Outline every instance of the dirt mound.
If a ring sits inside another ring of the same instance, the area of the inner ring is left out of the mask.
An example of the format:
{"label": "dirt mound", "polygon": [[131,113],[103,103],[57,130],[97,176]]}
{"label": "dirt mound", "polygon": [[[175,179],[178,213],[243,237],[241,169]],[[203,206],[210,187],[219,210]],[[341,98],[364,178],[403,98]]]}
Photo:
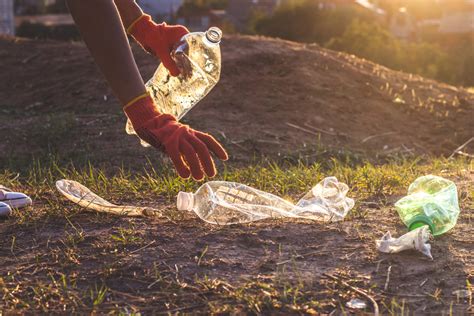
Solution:
{"label": "dirt mound", "polygon": [[[343,149],[363,153],[370,157],[395,153],[410,154],[449,154],[473,135],[474,93],[414,75],[394,71],[354,56],[323,49],[316,45],[307,45],[263,37],[229,36],[223,42],[223,66],[222,79],[210,95],[191,112],[185,120],[194,127],[210,132],[222,140],[236,161],[246,161],[255,157],[310,157]],[[16,162],[46,153],[45,147],[62,157],[115,163],[143,161],[143,156],[152,154],[150,150],[139,148],[137,140],[124,134],[125,119],[120,106],[101,76],[83,44],[5,38],[0,41],[0,110],[2,121],[0,132],[6,140],[0,143],[0,162]],[[136,58],[144,78],[150,77],[158,63],[135,46]],[[472,147],[464,149],[472,152]]]}

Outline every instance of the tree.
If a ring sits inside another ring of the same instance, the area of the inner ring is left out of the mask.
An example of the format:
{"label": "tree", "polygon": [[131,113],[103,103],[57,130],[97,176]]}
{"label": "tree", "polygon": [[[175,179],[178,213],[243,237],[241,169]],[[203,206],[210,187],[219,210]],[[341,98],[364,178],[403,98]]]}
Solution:
{"label": "tree", "polygon": [[454,83],[460,83],[460,72],[457,68],[457,62],[437,45],[424,42],[418,43],[414,43],[404,42],[397,39],[388,31],[376,23],[370,23],[356,20],[348,27],[342,36],[330,40],[326,45],[328,48],[347,52],[370,60],[394,69],[419,74],[423,76]]}
{"label": "tree", "polygon": [[341,36],[354,19],[368,20],[372,19],[371,14],[356,6],[349,6],[336,9],[335,10],[321,9],[318,1],[300,0],[295,0],[280,6],[271,16],[259,16],[258,20],[252,20],[256,32],[265,35],[303,42],[316,42],[322,44],[334,37]]}

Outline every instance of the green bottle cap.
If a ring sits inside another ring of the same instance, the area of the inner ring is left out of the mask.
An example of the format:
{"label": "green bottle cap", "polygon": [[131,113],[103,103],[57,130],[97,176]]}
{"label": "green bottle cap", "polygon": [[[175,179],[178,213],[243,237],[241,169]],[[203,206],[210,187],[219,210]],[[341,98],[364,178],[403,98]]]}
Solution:
{"label": "green bottle cap", "polygon": [[415,217],[411,218],[411,219],[407,224],[409,232],[410,231],[426,225],[428,225],[433,234],[435,229],[433,221],[427,216],[423,215],[416,215]]}

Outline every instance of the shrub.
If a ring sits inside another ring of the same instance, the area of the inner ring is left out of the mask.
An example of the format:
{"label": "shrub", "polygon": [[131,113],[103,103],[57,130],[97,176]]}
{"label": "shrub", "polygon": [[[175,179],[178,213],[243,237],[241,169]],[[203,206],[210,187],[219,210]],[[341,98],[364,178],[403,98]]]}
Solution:
{"label": "shrub", "polygon": [[312,1],[301,1],[293,4],[281,5],[271,16],[260,16],[257,21],[253,21],[256,33],[291,40],[303,42],[316,42],[322,44],[334,37],[342,35],[346,29],[354,19],[358,18],[363,20],[370,19],[366,12],[356,7],[350,6],[334,10],[320,9],[318,2]]}
{"label": "shrub", "polygon": [[452,58],[442,49],[437,45],[424,42],[405,42],[397,39],[389,32],[376,23],[370,23],[356,20],[348,27],[342,36],[330,40],[326,45],[329,48],[350,53],[370,60],[394,69],[418,74],[427,77],[445,81],[452,83],[458,83],[462,82],[458,68],[458,62]]}
{"label": "shrub", "polygon": [[[335,9],[324,9],[319,6],[319,1],[313,0],[292,0],[281,6],[271,15],[255,14],[248,24],[248,32],[302,42],[315,42],[335,50],[348,52],[394,69],[418,74],[427,77],[454,84],[469,86],[474,86],[474,52],[472,48],[472,34],[458,38],[452,35],[445,37],[436,32],[432,34],[420,34],[420,42],[405,42],[394,37],[386,28],[383,23],[379,23],[370,12],[356,6],[347,6]],[[427,16],[436,16],[440,14],[439,8],[434,7],[427,11]],[[410,7],[416,12],[416,16],[422,15],[419,5],[414,4]],[[388,13],[394,10],[399,6],[392,7],[387,4]],[[426,3],[432,0],[422,0]]]}

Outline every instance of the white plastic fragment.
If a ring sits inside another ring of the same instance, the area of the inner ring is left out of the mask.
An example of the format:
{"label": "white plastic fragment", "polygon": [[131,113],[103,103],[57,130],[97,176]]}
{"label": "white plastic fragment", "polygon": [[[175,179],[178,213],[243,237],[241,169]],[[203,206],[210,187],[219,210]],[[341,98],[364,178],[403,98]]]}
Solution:
{"label": "white plastic fragment", "polygon": [[397,253],[405,250],[414,249],[419,251],[428,257],[433,260],[431,253],[431,246],[428,241],[432,238],[432,236],[428,226],[423,226],[405,234],[398,238],[393,238],[389,230],[381,239],[376,241],[377,248],[380,252],[389,253]]}
{"label": "white plastic fragment", "polygon": [[61,194],[71,201],[81,206],[86,209],[93,210],[98,212],[107,213],[123,216],[160,216],[161,212],[158,210],[152,208],[135,206],[125,206],[113,204],[97,195],[86,187],[75,181],[69,180],[60,180],[56,182],[56,187]]}
{"label": "white plastic fragment", "polygon": [[352,299],[346,303],[346,307],[354,309],[364,309],[367,307],[367,303],[366,302],[362,300],[357,298],[354,298]]}

